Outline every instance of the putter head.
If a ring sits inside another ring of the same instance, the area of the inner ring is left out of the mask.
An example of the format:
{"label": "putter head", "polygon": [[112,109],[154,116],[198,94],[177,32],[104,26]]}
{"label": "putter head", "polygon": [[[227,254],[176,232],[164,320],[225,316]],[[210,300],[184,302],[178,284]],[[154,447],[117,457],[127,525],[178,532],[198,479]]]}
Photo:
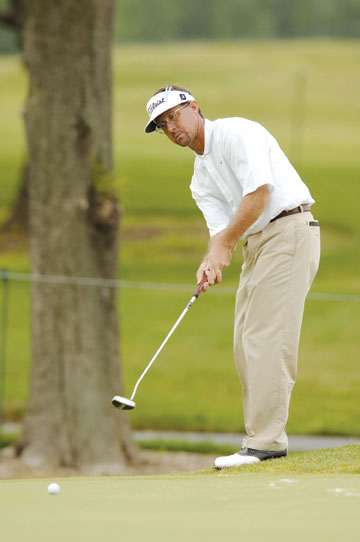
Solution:
{"label": "putter head", "polygon": [[121,396],[115,395],[112,400],[112,404],[117,408],[123,410],[131,410],[135,408],[136,404],[135,402],[131,400]]}

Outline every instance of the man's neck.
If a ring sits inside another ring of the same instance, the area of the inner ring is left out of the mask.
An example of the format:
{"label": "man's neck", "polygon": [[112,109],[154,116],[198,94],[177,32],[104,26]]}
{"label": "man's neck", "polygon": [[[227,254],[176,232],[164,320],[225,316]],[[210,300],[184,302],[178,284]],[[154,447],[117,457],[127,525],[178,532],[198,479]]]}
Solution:
{"label": "man's neck", "polygon": [[201,155],[204,153],[205,143],[205,123],[204,119],[200,118],[199,121],[197,129],[197,134],[194,140],[190,146],[190,147],[196,154]]}

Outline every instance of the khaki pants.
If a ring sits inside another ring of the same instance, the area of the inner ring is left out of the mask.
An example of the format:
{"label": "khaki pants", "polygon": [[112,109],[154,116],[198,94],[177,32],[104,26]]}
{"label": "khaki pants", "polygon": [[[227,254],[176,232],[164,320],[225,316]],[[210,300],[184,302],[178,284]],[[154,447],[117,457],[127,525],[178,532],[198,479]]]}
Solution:
{"label": "khaki pants", "polygon": [[234,337],[234,349],[235,361],[242,387],[246,435],[242,446],[256,449],[277,451],[287,449],[288,441],[285,429],[288,415],[291,392],[296,379],[298,350],[305,299],[318,269],[320,254],[320,227],[310,224],[314,219],[310,211],[287,216],[268,224],[263,231],[249,236],[243,248],[244,259],[236,301]]}

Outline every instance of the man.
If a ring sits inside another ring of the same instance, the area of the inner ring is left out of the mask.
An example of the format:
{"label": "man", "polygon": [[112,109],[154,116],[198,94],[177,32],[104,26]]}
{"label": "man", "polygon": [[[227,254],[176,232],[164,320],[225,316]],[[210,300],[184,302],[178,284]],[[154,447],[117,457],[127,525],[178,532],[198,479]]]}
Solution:
{"label": "man", "polygon": [[144,132],[161,131],[173,142],[182,147],[190,147],[195,153],[194,173],[191,184],[192,195],[205,218],[210,234],[208,248],[196,274],[198,283],[206,274],[207,282],[204,289],[221,281],[223,269],[229,265],[238,240],[245,240],[243,251],[244,259],[236,301],[234,333],[234,356],[242,387],[244,416],[246,433],[242,450],[230,456],[220,457],[215,460],[215,468],[239,466],[287,455],[288,441],[285,430],[291,392],[295,382],[299,341],[305,298],[318,269],[320,253],[320,227],[309,210],[314,201],[308,189],[269,132],[259,124],[242,118],[229,118],[212,121],[203,118],[199,105],[188,89],[173,85],[160,89],[149,101],[146,108],[150,118]]}

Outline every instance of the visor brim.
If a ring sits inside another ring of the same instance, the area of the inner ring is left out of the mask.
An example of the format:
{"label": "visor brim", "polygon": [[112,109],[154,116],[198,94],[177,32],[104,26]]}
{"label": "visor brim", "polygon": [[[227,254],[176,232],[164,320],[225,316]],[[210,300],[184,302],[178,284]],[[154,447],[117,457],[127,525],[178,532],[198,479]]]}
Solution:
{"label": "visor brim", "polygon": [[150,120],[146,126],[144,130],[145,133],[150,133],[156,130],[156,125],[154,121],[152,120]]}

